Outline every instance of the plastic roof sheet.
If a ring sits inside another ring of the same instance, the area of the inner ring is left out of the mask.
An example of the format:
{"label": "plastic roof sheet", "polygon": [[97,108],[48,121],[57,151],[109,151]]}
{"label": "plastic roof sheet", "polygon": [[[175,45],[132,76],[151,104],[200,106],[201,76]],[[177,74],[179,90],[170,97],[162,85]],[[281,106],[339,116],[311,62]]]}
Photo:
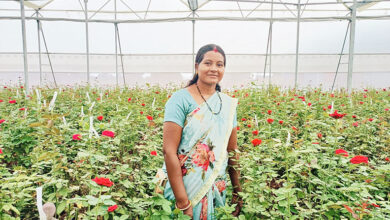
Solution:
{"label": "plastic roof sheet", "polygon": [[[298,2],[300,5],[301,21],[309,21],[338,20],[349,19],[350,13],[350,8],[354,0],[237,0],[198,0],[198,7],[194,15],[196,20],[271,20],[271,8],[274,21],[296,21],[298,10]],[[88,19],[92,22],[129,23],[183,21],[193,19],[193,14],[186,0],[171,0],[167,1],[155,0],[87,0]],[[25,11],[27,19],[31,19],[36,17],[36,11],[39,11],[39,16],[41,20],[60,20],[77,21],[81,22],[85,21],[85,4],[84,0],[25,0]],[[358,6],[357,19],[390,19],[390,0],[358,0]],[[20,4],[18,0],[9,0],[5,1],[0,1],[0,19],[20,19]]]}

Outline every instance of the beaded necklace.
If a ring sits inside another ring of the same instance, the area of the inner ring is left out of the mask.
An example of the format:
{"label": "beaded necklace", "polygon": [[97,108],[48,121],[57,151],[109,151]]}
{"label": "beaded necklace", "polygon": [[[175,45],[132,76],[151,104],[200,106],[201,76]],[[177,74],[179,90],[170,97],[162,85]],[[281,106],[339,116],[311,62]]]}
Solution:
{"label": "beaded necklace", "polygon": [[222,100],[218,91],[216,91],[218,96],[220,100],[220,107],[218,112],[213,112],[211,108],[207,102],[206,100],[201,93],[201,92],[197,84],[197,83],[195,84],[200,94],[200,95],[206,104],[208,108],[212,114],[217,115],[221,112],[222,106]]}

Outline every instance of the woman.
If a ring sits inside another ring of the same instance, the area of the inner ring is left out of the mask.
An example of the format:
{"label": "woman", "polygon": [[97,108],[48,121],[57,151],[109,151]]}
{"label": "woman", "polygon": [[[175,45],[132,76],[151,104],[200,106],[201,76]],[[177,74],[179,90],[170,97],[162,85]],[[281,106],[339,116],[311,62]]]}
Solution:
{"label": "woman", "polygon": [[226,191],[226,167],[228,169],[233,188],[233,203],[237,204],[233,215],[238,216],[243,203],[238,194],[241,190],[237,165],[238,156],[235,151],[237,147],[236,113],[237,99],[232,98],[225,94],[220,93],[221,89],[218,83],[222,80],[224,74],[226,59],[224,51],[218,45],[210,44],[200,48],[197,54],[195,64],[196,73],[185,89],[175,92],[166,104],[163,131],[163,147],[165,163],[163,169],[167,174],[169,179],[164,190],[164,196],[170,200],[176,199],[176,207],[195,219],[215,219],[215,208],[225,205]]}

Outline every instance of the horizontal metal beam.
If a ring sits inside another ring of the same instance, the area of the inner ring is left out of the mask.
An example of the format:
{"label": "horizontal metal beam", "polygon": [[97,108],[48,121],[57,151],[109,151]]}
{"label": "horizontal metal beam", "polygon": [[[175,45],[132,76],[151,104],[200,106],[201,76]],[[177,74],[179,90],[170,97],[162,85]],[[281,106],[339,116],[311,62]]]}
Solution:
{"label": "horizontal metal beam", "polygon": [[[121,55],[126,56],[192,56],[192,53],[184,53],[166,54],[168,53],[163,54],[151,53],[146,54],[142,53],[134,53],[128,54],[124,53]],[[341,54],[339,53],[298,53],[302,56],[338,56]],[[86,54],[85,53],[59,52],[50,52],[48,53],[43,53],[41,54],[59,55],[63,55],[74,56],[81,55],[85,56]],[[227,56],[264,56],[267,54],[259,53],[249,53],[245,54],[241,53],[228,53]],[[355,55],[362,56],[370,55],[377,56],[390,56],[390,53],[354,53]],[[91,56],[115,56],[115,54],[113,53],[90,53]],[[23,52],[0,52],[0,55],[23,55]],[[295,56],[295,53],[273,53],[273,56]],[[27,52],[28,55],[39,55],[39,52]],[[346,52],[342,54],[346,56],[349,54]]]}
{"label": "horizontal metal beam", "polygon": [[[280,4],[290,5],[297,6],[298,4],[299,3],[283,2],[275,2],[264,0],[265,1],[261,0],[212,0],[210,1],[219,2],[241,2],[254,3],[273,4],[275,5]],[[320,2],[317,0],[317,2],[304,3],[300,3],[301,6],[308,5],[318,5],[345,4],[352,4],[355,2],[353,1],[344,1],[340,2],[336,1],[332,2],[326,1],[328,2]],[[372,0],[374,1],[369,1],[372,2],[390,2],[390,0]],[[367,3],[364,1],[357,1],[357,3]]]}
{"label": "horizontal metal beam", "polygon": [[[96,19],[90,20],[87,22],[98,23],[134,23],[153,23],[170,22],[174,22],[193,21],[191,20],[200,21],[263,21],[267,22],[271,20],[270,18],[250,17],[196,17],[194,18],[185,17],[181,18],[176,18],[154,19],[147,19],[125,20],[106,20]],[[349,16],[343,16],[345,17],[337,16],[332,17],[309,17],[301,18],[301,22],[338,21],[345,20],[349,20],[352,18]],[[80,22],[84,23],[86,19],[55,18],[47,18],[39,17],[41,18],[31,17],[25,17],[26,20],[54,21]],[[390,15],[383,15],[381,16],[357,16],[356,19],[361,20],[390,20]],[[290,17],[285,18],[273,18],[272,21],[277,22],[296,22],[296,18]],[[19,20],[22,18],[18,16],[1,16],[0,20]]]}

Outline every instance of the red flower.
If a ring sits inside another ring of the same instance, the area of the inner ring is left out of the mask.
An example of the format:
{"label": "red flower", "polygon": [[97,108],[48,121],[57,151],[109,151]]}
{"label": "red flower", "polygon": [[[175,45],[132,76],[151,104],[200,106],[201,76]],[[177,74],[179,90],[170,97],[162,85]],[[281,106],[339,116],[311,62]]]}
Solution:
{"label": "red flower", "polygon": [[141,116],[143,113],[143,111],[140,111]]}
{"label": "red flower", "polygon": [[348,152],[342,149],[337,149],[336,151],[335,149],[335,154],[338,155],[345,156],[343,157],[348,157]]}
{"label": "red flower", "polygon": [[374,203],[372,203],[372,206],[377,207],[377,208],[381,206]]}
{"label": "red flower", "polygon": [[350,162],[353,164],[357,164],[364,163],[368,164],[368,158],[364,156],[358,155],[359,156],[354,156],[356,157],[351,158]]}
{"label": "red flower", "polygon": [[108,212],[114,212],[118,207],[118,205],[115,205],[108,207]]}
{"label": "red flower", "polygon": [[130,98],[132,97],[128,98],[128,102],[129,102],[133,99]]}
{"label": "red flower", "polygon": [[18,109],[21,111],[24,111],[26,109],[23,107]]}
{"label": "red flower", "polygon": [[335,112],[331,114],[328,115],[332,117],[334,118],[337,119],[343,118],[346,114],[339,114],[337,111],[339,110],[335,110]]}
{"label": "red flower", "polygon": [[257,146],[261,144],[262,142],[262,140],[260,139],[253,139],[252,142],[253,146]]}
{"label": "red flower", "polygon": [[149,153],[153,156],[157,156],[157,152],[156,151],[152,151]]}
{"label": "red flower", "polygon": [[320,132],[319,134],[318,132],[317,137],[321,139],[323,136]]}
{"label": "red flower", "polygon": [[240,130],[240,127],[238,126],[235,128],[238,130]]}
{"label": "red flower", "polygon": [[296,131],[297,130],[299,130],[294,126],[292,126],[292,129]]}
{"label": "red flower", "polygon": [[327,108],[330,109],[333,107],[330,105],[329,104]]}
{"label": "red flower", "polygon": [[153,120],[153,117],[148,115],[147,118],[150,122],[151,121]]}
{"label": "red flower", "polygon": [[312,142],[312,144],[319,144],[319,142]]}
{"label": "red flower", "polygon": [[159,94],[161,92],[157,91],[156,90],[155,94]]}
{"label": "red flower", "polygon": [[312,104],[313,103],[308,103],[309,108]]}
{"label": "red flower", "polygon": [[0,99],[0,103],[4,101]]}
{"label": "red flower", "polygon": [[385,158],[386,161],[390,161],[390,158],[388,157]]}
{"label": "red flower", "polygon": [[357,116],[356,115],[352,115],[352,118],[357,118]]}
{"label": "red flower", "polygon": [[16,100],[10,100],[9,103],[11,104],[15,104],[16,102]]}
{"label": "red flower", "polygon": [[267,112],[270,116],[272,112],[273,111],[269,110]]}
{"label": "red flower", "polygon": [[95,182],[99,185],[108,186],[106,187],[111,187],[113,184],[113,182],[108,178],[101,177],[99,178],[100,177],[96,177],[93,179],[91,180]]}
{"label": "red flower", "polygon": [[0,154],[3,154],[3,152],[1,148],[0,149]]}
{"label": "red flower", "polygon": [[106,130],[102,132],[102,136],[105,136],[113,138],[115,137],[115,133],[111,131]]}
{"label": "red flower", "polygon": [[323,111],[326,111],[326,109],[327,108],[323,107]]}
{"label": "red flower", "polygon": [[365,182],[367,183],[371,183],[373,181],[370,179],[366,179]]}
{"label": "red flower", "polygon": [[389,111],[389,108],[386,108],[385,111]]}
{"label": "red flower", "polygon": [[359,104],[364,104],[364,102],[360,101]]}
{"label": "red flower", "polygon": [[354,122],[352,125],[355,127],[358,127],[358,122]]}
{"label": "red flower", "polygon": [[145,104],[143,103],[140,105],[145,106]]}
{"label": "red flower", "polygon": [[279,124],[283,124],[283,120],[281,120],[280,119]]}
{"label": "red flower", "polygon": [[245,121],[248,119],[243,118],[240,120]]}
{"label": "red flower", "polygon": [[251,133],[254,135],[258,135],[259,133],[259,131],[257,130],[255,130]]}
{"label": "red flower", "polygon": [[103,115],[102,117],[101,115],[96,118],[100,121],[104,120],[103,119]]}
{"label": "red flower", "polygon": [[268,121],[267,122],[270,124],[271,124],[275,121],[274,120],[270,118],[266,120]]}
{"label": "red flower", "polygon": [[4,119],[0,119],[0,124],[1,124],[6,121]]}
{"label": "red flower", "polygon": [[81,134],[74,134],[72,137],[73,140],[81,140]]}
{"label": "red flower", "polygon": [[373,121],[373,119],[371,118],[367,119],[370,121]]}

